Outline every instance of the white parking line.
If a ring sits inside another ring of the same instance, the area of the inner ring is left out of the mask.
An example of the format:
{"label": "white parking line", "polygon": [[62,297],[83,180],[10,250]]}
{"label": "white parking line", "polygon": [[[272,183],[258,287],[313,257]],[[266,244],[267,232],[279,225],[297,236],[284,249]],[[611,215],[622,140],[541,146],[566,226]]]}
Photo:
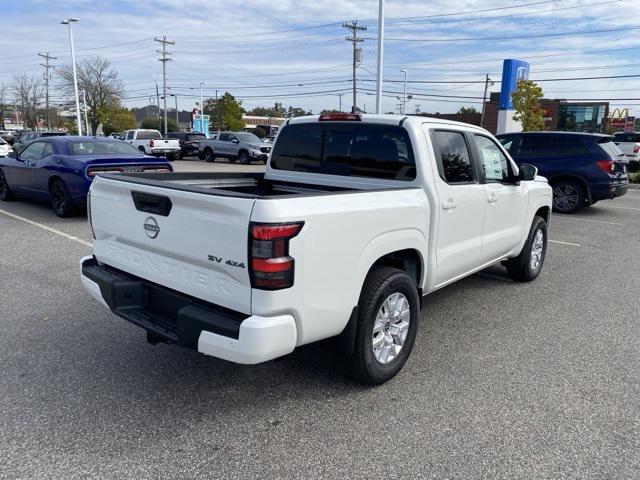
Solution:
{"label": "white parking line", "polygon": [[592,223],[606,224],[609,225],[624,226],[624,224],[615,222],[611,222],[596,220],[592,220],[588,219],[571,217],[571,216],[563,214],[555,214],[555,218],[564,218],[570,220],[587,222]]}
{"label": "white parking line", "polygon": [[579,244],[561,241],[555,240],[550,240],[552,239],[548,240],[550,243],[554,243],[564,245],[570,246],[581,247],[581,245]]}
{"label": "white parking line", "polygon": [[629,210],[640,211],[640,208],[629,207],[617,206],[608,205],[604,208],[607,208],[624,209]]}
{"label": "white parking line", "polygon": [[12,218],[29,224],[50,232],[68,239],[89,247],[93,247],[93,244],[77,237],[58,230],[45,225],[11,213],[4,210],[0,209],[0,213]]}

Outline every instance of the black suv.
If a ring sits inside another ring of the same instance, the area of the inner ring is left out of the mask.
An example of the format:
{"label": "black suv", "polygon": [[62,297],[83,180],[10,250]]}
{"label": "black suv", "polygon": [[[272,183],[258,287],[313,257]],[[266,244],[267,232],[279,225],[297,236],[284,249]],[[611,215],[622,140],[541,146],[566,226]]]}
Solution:
{"label": "black suv", "polygon": [[497,135],[498,139],[518,164],[524,163],[533,165],[538,168],[539,174],[547,178],[553,188],[554,196],[553,203],[554,211],[562,213],[572,213],[584,206],[592,205],[601,200],[614,198],[625,194],[629,184],[626,172],[626,163],[624,154],[615,144],[611,136],[596,134],[569,132],[522,132]]}
{"label": "black suv", "polygon": [[45,137],[58,136],[63,136],[68,135],[64,132],[38,131],[33,131],[29,132],[22,132],[21,136],[14,142],[13,149],[18,153],[30,142],[37,139]]}
{"label": "black suv", "polygon": [[181,159],[187,156],[198,156],[199,148],[199,142],[206,138],[205,134],[197,132],[168,132],[165,138],[168,139],[178,139],[181,149],[178,158]]}

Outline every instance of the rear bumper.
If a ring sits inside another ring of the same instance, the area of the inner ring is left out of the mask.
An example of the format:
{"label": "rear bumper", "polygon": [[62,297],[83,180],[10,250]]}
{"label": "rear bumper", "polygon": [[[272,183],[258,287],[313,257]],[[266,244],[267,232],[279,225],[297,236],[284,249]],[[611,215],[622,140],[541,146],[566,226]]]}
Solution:
{"label": "rear bumper", "polygon": [[204,354],[241,364],[256,364],[288,354],[294,350],[297,340],[295,321],[289,314],[272,317],[250,316],[199,300],[98,263],[93,256],[81,258],[81,278],[86,289],[94,298],[120,317],[144,329],[155,338],[196,350]]}
{"label": "rear bumper", "polygon": [[591,187],[591,200],[596,201],[615,198],[622,196],[626,194],[628,189],[629,184],[628,180],[623,182],[612,182],[612,183],[596,185]]}

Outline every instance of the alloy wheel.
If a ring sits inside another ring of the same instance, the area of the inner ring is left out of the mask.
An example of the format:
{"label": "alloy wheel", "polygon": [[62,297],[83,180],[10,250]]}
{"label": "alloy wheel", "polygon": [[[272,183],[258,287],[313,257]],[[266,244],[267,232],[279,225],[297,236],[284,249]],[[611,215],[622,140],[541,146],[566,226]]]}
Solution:
{"label": "alloy wheel", "polygon": [[553,200],[555,208],[560,211],[569,211],[573,209],[578,205],[580,194],[575,186],[568,184],[560,184],[555,186],[553,192],[554,196]]}
{"label": "alloy wheel", "polygon": [[390,295],[382,304],[377,314],[373,328],[372,339],[372,348],[375,360],[382,364],[387,364],[394,360],[399,354],[403,347],[409,331],[410,319],[410,306],[408,300],[402,293],[397,292]]}

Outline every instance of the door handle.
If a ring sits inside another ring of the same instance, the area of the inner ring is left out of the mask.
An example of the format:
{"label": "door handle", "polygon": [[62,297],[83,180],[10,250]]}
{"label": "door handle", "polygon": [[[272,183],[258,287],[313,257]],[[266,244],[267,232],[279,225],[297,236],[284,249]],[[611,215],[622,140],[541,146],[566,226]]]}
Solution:
{"label": "door handle", "polygon": [[495,192],[490,192],[487,199],[488,203],[492,204],[497,202],[498,198]]}
{"label": "door handle", "polygon": [[442,203],[442,208],[446,210],[450,210],[456,208],[457,206],[457,202],[453,199],[450,198],[448,199]]}

